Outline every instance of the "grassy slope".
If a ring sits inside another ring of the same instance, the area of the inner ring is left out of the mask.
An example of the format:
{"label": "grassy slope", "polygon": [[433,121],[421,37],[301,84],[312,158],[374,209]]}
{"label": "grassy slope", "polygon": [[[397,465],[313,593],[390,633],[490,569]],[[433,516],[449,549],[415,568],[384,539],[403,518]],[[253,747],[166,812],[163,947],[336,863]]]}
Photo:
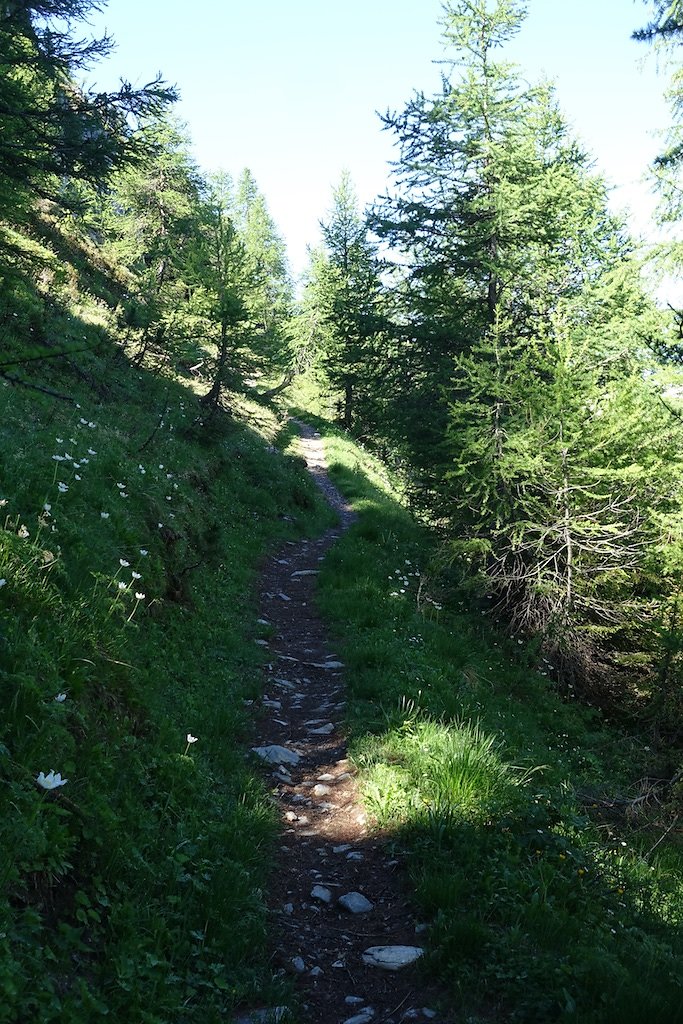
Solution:
{"label": "grassy slope", "polygon": [[[8,302],[0,319],[5,352],[17,341],[55,347],[99,344],[98,352],[24,366],[12,372],[75,400],[72,404],[22,387],[0,384],[0,696],[3,712],[0,728],[0,1022],[91,1022],[104,1018],[148,1024],[224,1021],[231,1008],[258,999],[278,1001],[280,983],[269,970],[262,891],[276,826],[264,787],[246,757],[252,734],[250,702],[258,695],[260,654],[253,591],[259,561],[272,544],[316,530],[329,518],[299,459],[276,452],[282,425],[272,413],[243,404],[238,417],[198,430],[191,426],[198,406],[191,384],[133,368],[109,338],[115,329],[115,285],[93,271],[82,249],[68,264],[50,248],[19,238],[44,264],[37,288],[25,274],[8,275],[3,286]],[[49,793],[36,785],[37,774],[53,769],[69,782]]]}
{"label": "grassy slope", "polygon": [[683,1019],[683,993],[680,973],[683,858],[674,830],[653,850],[668,824],[651,813],[630,817],[617,807],[606,808],[602,796],[634,796],[633,783],[646,773],[649,753],[642,743],[611,728],[593,711],[559,695],[535,667],[534,653],[492,632],[479,613],[451,599],[452,610],[441,609],[433,539],[410,518],[380,465],[320,421],[333,477],[361,514],[359,522],[329,554],[321,580],[322,606],[338,636],[350,674],[353,755],[362,769],[366,800],[380,822],[409,853],[410,870],[429,931],[429,967],[451,987],[453,1003],[473,1020],[565,1021],[673,1024]]}

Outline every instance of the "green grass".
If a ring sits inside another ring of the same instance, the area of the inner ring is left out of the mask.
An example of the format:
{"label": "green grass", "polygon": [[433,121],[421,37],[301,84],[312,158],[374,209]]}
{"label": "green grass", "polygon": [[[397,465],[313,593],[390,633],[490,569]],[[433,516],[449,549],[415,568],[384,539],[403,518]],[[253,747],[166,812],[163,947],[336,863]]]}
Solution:
{"label": "green grass", "polygon": [[352,755],[360,767],[366,801],[375,818],[405,853],[421,916],[429,923],[427,968],[450,988],[450,1005],[471,1020],[612,1024],[644,1021],[668,1024],[683,1020],[682,936],[683,900],[683,853],[677,828],[662,838],[672,820],[664,808],[635,805],[632,816],[605,804],[605,798],[636,796],[635,784],[652,766],[646,740],[609,724],[593,709],[557,692],[535,650],[497,633],[477,607],[470,607],[441,574],[436,537],[410,516],[385,469],[364,451],[320,420],[332,476],[359,513],[359,520],[328,555],[320,578],[321,606],[334,631],[349,673]]}
{"label": "green grass", "polygon": [[[209,427],[196,427],[197,396],[187,383],[132,367],[94,317],[78,319],[85,341],[100,346],[73,366],[53,362],[20,371],[30,380],[71,397],[75,405],[22,387],[0,386],[0,699],[3,711],[0,727],[0,1023],[35,1021],[86,1024],[100,1019],[179,1024],[225,1020],[233,1007],[282,999],[282,982],[269,966],[263,891],[277,825],[266,791],[247,753],[252,739],[251,704],[261,687],[254,589],[259,562],[272,545],[319,530],[332,519],[298,458],[273,448],[282,425],[274,413],[242,401],[237,418],[218,417]],[[17,296],[18,315],[8,328],[18,335],[34,323],[54,331],[69,318],[67,301],[48,316],[40,299]],[[69,782],[53,791],[41,790],[36,777],[53,769]]]}

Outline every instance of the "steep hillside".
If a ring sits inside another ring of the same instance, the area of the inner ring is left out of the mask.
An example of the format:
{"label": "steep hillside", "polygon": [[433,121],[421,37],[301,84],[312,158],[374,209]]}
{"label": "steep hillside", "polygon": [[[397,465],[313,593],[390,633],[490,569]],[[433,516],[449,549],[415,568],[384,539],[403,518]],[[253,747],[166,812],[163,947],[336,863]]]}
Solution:
{"label": "steep hillside", "polygon": [[[0,846],[2,854],[0,1017],[2,1021],[212,1021],[244,1000],[273,990],[266,950],[262,893],[276,823],[262,786],[244,760],[251,733],[250,706],[258,691],[259,646],[252,584],[260,559],[273,542],[314,530],[329,517],[298,459],[284,454],[290,433],[275,414],[235,396],[233,417],[218,411],[206,422],[197,399],[204,386],[178,376],[174,367],[135,366],[118,323],[117,303],[126,283],[54,223],[42,239],[14,234],[17,262],[5,275],[2,384],[0,391],[0,609],[1,623]],[[38,271],[27,272],[22,253],[30,256]]]}

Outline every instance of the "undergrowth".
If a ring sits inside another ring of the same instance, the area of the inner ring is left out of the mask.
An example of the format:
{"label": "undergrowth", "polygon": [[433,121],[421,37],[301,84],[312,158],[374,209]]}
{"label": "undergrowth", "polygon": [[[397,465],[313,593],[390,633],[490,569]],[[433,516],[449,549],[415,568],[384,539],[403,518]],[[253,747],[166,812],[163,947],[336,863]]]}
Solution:
{"label": "undergrowth", "polygon": [[[282,984],[268,967],[263,887],[277,824],[265,790],[246,756],[251,737],[250,704],[258,694],[261,659],[252,587],[259,561],[271,544],[319,529],[330,518],[299,460],[273,447],[281,425],[273,413],[242,400],[239,417],[218,416],[201,426],[192,383],[133,367],[102,331],[107,319],[66,313],[68,300],[52,314],[53,338],[61,324],[78,322],[82,343],[93,350],[72,366],[67,359],[22,369],[35,387],[0,385],[0,695],[3,711],[0,729],[0,1023],[87,1024],[102,1018],[158,1024],[220,1021],[242,1003],[280,999]],[[44,306],[27,292],[4,331],[46,333]],[[38,392],[35,385],[67,397]]]}
{"label": "undergrowth", "polygon": [[568,694],[560,694],[551,679],[552,669],[533,648],[495,632],[479,610],[453,592],[444,593],[433,536],[410,516],[382,465],[319,419],[332,477],[359,514],[359,520],[328,555],[320,580],[322,609],[335,630],[349,674],[352,754],[362,771],[365,798],[378,823],[404,852],[428,932],[426,967],[451,989],[450,1006],[472,1021],[505,1020],[537,1024],[574,1020],[583,1024],[672,1023],[683,1020],[682,940],[683,863],[678,822],[637,786],[651,763],[646,737],[626,733]]}

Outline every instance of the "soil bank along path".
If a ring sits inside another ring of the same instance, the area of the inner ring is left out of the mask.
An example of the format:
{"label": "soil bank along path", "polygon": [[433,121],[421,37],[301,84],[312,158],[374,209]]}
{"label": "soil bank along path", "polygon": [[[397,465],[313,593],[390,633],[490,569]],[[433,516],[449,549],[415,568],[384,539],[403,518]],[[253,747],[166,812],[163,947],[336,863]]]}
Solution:
{"label": "soil bank along path", "polygon": [[[255,750],[272,776],[272,795],[282,814],[282,834],[269,899],[277,967],[295,975],[303,1020],[315,1024],[384,1024],[433,1020],[449,1024],[456,1018],[436,1012],[437,993],[420,978],[421,926],[411,906],[401,862],[390,851],[387,840],[368,821],[356,788],[354,767],[348,758],[342,725],[346,708],[344,667],[330,646],[315,608],[316,580],[324,555],[356,517],[326,475],[326,465],[319,435],[306,424],[297,423],[307,467],[339,516],[339,525],[313,541],[291,542],[268,562],[262,575],[260,622],[273,628],[273,639],[258,641],[270,651]],[[286,1007],[262,1007],[240,1015],[235,1024],[253,1024],[287,1018]]]}

